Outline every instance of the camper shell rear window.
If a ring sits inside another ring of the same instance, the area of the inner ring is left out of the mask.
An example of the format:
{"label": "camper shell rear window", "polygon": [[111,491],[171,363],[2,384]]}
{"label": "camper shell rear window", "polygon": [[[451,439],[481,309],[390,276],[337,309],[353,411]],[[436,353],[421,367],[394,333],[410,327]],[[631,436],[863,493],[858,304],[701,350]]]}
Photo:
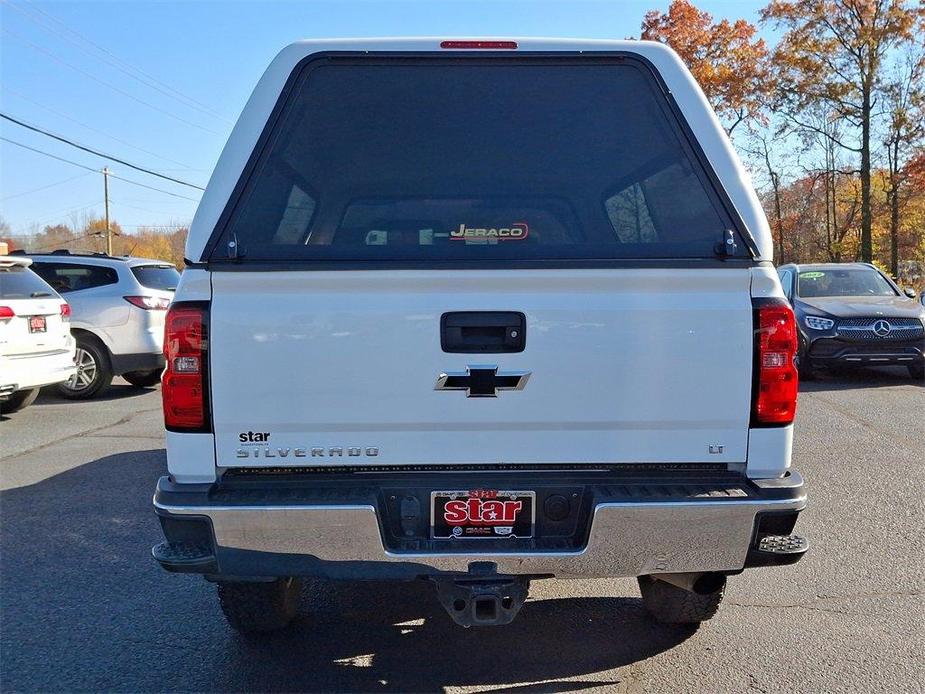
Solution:
{"label": "camper shell rear window", "polygon": [[[427,263],[685,258],[713,258],[728,229],[744,239],[743,228],[685,131],[651,68],[640,59],[625,56],[484,58],[435,56],[347,56],[340,54],[308,58],[294,72],[208,244],[205,259],[213,261],[370,261]],[[750,257],[745,243],[739,241],[737,255]]]}

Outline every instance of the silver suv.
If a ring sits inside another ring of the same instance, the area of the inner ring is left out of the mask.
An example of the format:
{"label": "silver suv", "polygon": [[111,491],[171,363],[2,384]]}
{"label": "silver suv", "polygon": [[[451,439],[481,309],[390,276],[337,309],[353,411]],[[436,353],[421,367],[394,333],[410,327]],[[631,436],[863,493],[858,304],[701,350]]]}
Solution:
{"label": "silver suv", "polygon": [[121,376],[135,386],[148,387],[158,384],[164,364],[162,353],[165,315],[179,279],[179,273],[172,264],[161,260],[56,251],[45,255],[27,254],[33,261],[31,268],[67,300],[72,309],[71,330],[77,342],[76,374],[57,388],[63,396],[74,399],[85,399],[101,394],[110,384],[114,376]]}

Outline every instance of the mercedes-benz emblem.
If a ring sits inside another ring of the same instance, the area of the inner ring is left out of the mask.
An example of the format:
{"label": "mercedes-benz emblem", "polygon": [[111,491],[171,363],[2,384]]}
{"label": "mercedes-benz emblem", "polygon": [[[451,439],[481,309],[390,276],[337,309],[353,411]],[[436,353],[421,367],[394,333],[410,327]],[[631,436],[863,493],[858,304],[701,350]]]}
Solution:
{"label": "mercedes-benz emblem", "polygon": [[882,319],[875,322],[872,329],[875,334],[880,337],[885,337],[889,335],[892,329],[891,324],[887,321]]}

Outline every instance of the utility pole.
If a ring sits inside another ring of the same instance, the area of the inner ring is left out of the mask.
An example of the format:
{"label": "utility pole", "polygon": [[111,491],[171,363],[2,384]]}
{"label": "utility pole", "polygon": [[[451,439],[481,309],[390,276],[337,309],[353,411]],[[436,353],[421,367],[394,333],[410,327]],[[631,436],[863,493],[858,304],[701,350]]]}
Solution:
{"label": "utility pole", "polygon": [[108,180],[109,171],[107,166],[102,171],[104,179],[104,193],[105,215],[106,250],[107,255],[112,255],[112,235],[110,226],[109,205]]}

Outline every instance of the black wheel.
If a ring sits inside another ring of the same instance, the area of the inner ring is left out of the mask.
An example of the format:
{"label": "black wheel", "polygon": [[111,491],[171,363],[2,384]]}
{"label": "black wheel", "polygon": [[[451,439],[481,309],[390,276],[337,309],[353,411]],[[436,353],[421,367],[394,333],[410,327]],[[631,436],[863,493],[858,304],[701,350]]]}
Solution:
{"label": "black wheel", "polygon": [[638,581],[645,608],[656,620],[663,623],[684,624],[699,623],[710,619],[715,615],[723,597],[726,583],[724,577],[718,588],[708,593],[703,594],[683,589],[663,581],[646,576],[641,576]]}
{"label": "black wheel", "polygon": [[136,371],[123,374],[122,377],[131,384],[137,387],[151,387],[155,386],[160,382],[162,371],[158,369],[149,371]]}
{"label": "black wheel", "polygon": [[237,582],[219,583],[217,587],[221,608],[229,624],[235,629],[243,633],[268,632],[285,628],[297,614],[302,582],[299,578],[288,577],[269,582]]}
{"label": "black wheel", "polygon": [[910,375],[912,378],[920,381],[925,379],[925,365],[921,364],[917,364],[915,365],[910,365],[907,367]]}
{"label": "black wheel", "polygon": [[16,412],[32,404],[35,400],[40,392],[40,388],[33,388],[24,390],[16,391],[4,401],[0,401],[0,412],[5,413],[11,413]]}
{"label": "black wheel", "polygon": [[58,392],[64,397],[70,399],[87,399],[100,394],[106,390],[111,383],[113,375],[107,350],[96,339],[80,336],[77,340],[77,349],[75,359],[78,371],[67,381],[57,386]]}

